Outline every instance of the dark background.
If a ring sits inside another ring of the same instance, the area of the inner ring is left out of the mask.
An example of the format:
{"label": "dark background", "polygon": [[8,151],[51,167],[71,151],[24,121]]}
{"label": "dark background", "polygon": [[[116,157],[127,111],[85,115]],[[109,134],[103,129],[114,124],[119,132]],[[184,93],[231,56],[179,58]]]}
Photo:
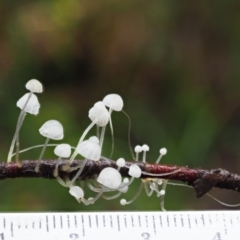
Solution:
{"label": "dark background", "polygon": [[[88,110],[108,93],[118,93],[124,98],[124,110],[130,115],[132,122],[131,135],[132,145],[147,143],[151,147],[147,158],[149,162],[155,162],[160,147],[167,147],[168,153],[161,162],[192,167],[213,168],[222,167],[234,172],[239,172],[240,140],[240,80],[240,1],[228,0],[209,1],[137,0],[82,0],[14,1],[0,0],[0,105],[1,109],[0,128],[0,159],[5,162],[20,110],[16,106],[16,101],[26,92],[25,83],[32,78],[40,79],[44,86],[44,93],[38,96],[42,107],[38,116],[27,116],[22,128],[20,136],[21,149],[42,143],[46,140],[37,131],[46,120],[57,119],[64,125],[65,137],[63,141],[75,146],[83,130],[91,123],[87,116]],[[112,201],[100,200],[93,206],[84,206],[78,203],[68,194],[68,190],[62,187],[55,181],[36,179],[16,179],[0,181],[0,211],[51,211],[128,210],[160,210],[159,199],[154,196],[148,199],[144,193],[131,205],[121,206],[118,199]],[[168,186],[166,198],[166,208],[170,210],[200,210],[225,208],[207,197],[197,200],[192,189]],[[113,113],[113,122],[115,133],[115,144],[114,159],[121,157],[131,159],[127,139],[128,122],[122,113]],[[240,203],[239,194],[228,191],[215,190],[211,193],[226,203]],[[20,159],[37,159],[41,150],[37,149],[20,155]],[[104,155],[109,156],[111,148],[111,136],[108,128],[104,146]],[[136,180],[128,193],[122,196],[129,200],[134,196],[140,182]],[[45,153],[45,158],[54,158],[53,147]],[[87,197],[95,195],[88,191]]]}

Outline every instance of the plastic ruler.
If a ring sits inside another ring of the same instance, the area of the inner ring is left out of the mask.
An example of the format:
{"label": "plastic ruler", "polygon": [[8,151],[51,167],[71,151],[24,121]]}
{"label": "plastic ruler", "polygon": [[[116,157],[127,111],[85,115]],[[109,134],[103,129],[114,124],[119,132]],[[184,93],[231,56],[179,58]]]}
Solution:
{"label": "plastic ruler", "polygon": [[149,240],[155,239],[164,240],[219,240],[240,240],[240,211],[192,211],[182,212],[177,212],[86,212],[64,213],[4,213],[0,214],[0,240],[10,240],[14,239],[23,240],[72,240],[89,239],[93,240],[97,239],[112,240],[118,239]]}

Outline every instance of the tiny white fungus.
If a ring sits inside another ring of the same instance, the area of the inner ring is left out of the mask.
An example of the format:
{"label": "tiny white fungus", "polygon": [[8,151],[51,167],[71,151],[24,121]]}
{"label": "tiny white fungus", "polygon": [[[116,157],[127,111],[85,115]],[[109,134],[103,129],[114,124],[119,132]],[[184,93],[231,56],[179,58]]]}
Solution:
{"label": "tiny white fungus", "polygon": [[104,97],[103,102],[106,106],[115,111],[121,111],[123,107],[123,101],[120,95],[116,94],[109,94]]}
{"label": "tiny white fungus", "polygon": [[61,123],[59,121],[55,120],[49,120],[43,124],[39,130],[40,134],[45,137],[48,138],[54,139],[55,140],[59,140],[63,139],[64,135],[63,132],[63,127]]}
{"label": "tiny white fungus", "polygon": [[124,167],[125,165],[125,160],[123,158],[119,158],[116,163],[118,167]]}
{"label": "tiny white fungus", "polygon": [[149,146],[145,144],[142,146],[143,154],[143,162],[146,162],[146,152],[149,151]]}
{"label": "tiny white fungus", "polygon": [[99,144],[99,139],[95,136],[91,137],[89,139],[82,142],[77,146],[77,149],[76,149],[79,154],[86,158],[94,161],[98,161],[100,159],[101,155],[101,148]]}
{"label": "tiny white fungus", "polygon": [[68,144],[63,144],[65,143],[61,144],[60,144],[55,147],[54,151],[55,155],[56,155],[63,158],[68,158],[71,154],[71,146]]}
{"label": "tiny white fungus", "polygon": [[124,206],[124,205],[128,204],[127,203],[126,199],[121,199],[120,202],[120,204]]}
{"label": "tiny white fungus", "polygon": [[161,155],[166,155],[167,153],[167,149],[165,148],[161,148],[159,152]]}
{"label": "tiny white fungus", "polygon": [[100,172],[100,173],[97,179],[97,183],[98,182],[106,187],[110,188],[111,189],[118,189],[121,184],[121,175],[116,169],[109,167],[105,168]]}
{"label": "tiny white fungus", "polygon": [[39,170],[40,162],[42,158],[48,143],[50,139],[56,140],[60,140],[63,139],[64,136],[63,131],[63,127],[61,123],[59,121],[55,120],[49,120],[43,124],[39,130],[40,134],[45,137],[46,137],[45,143],[39,157],[38,162],[36,165],[35,170],[37,173]]}
{"label": "tiny white fungus", "polygon": [[32,79],[28,81],[25,87],[27,87],[25,88],[32,92],[38,93],[42,93],[43,91],[43,87],[40,81],[39,81],[35,79]]}
{"label": "tiny white fungus", "polygon": [[141,176],[141,172],[142,172],[139,166],[135,164],[133,164],[129,167],[129,171],[128,174],[133,177],[135,178],[139,178]]}
{"label": "tiny white fungus", "polygon": [[84,197],[84,193],[81,187],[77,186],[70,186],[70,188],[69,193],[76,198],[76,200],[79,202],[82,200],[80,199]]}
{"label": "tiny white fungus", "polygon": [[40,105],[38,99],[36,95],[32,93],[27,93],[24,95],[18,100],[16,105],[21,109],[25,109],[22,111],[35,115],[37,115],[39,112]]}
{"label": "tiny white fungus", "polygon": [[88,115],[92,122],[93,122],[99,126],[102,127],[106,126],[109,121],[110,117],[109,113],[105,106],[103,102],[99,101],[100,102],[95,103],[93,107],[89,110],[89,114]]}

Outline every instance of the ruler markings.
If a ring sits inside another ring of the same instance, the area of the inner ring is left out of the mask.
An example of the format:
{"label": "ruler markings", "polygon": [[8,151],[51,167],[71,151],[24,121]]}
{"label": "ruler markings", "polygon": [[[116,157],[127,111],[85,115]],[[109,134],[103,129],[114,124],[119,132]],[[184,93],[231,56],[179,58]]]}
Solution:
{"label": "ruler markings", "polygon": [[174,215],[174,226],[177,227],[177,217],[178,216]]}
{"label": "ruler markings", "polygon": [[69,229],[70,227],[70,219],[68,214],[67,216],[67,223]]}
{"label": "ruler markings", "polygon": [[181,224],[183,228],[184,227],[184,223],[182,214],[180,216],[181,220]]}
{"label": "ruler markings", "polygon": [[152,217],[153,225],[153,227],[155,235],[156,235],[156,222],[154,214]]}
{"label": "ruler markings", "polygon": [[149,224],[148,226],[148,217],[149,216],[145,215],[146,226],[148,229]]}
{"label": "ruler markings", "polygon": [[89,225],[90,229],[92,226],[91,221],[91,217],[92,216],[88,215]]}
{"label": "ruler markings", "polygon": [[139,215],[138,217],[138,222],[140,229],[141,227],[141,219]]}
{"label": "ruler markings", "polygon": [[169,216],[167,214],[167,226],[170,227],[169,220]]}
{"label": "ruler markings", "polygon": [[46,229],[48,233],[49,231],[49,227],[48,220],[48,216],[46,216]]}
{"label": "ruler markings", "polygon": [[84,223],[84,218],[82,214],[82,235],[85,236],[85,232]]}
{"label": "ruler markings", "polygon": [[191,230],[191,225],[190,216],[188,214],[188,221],[189,227]]}
{"label": "ruler markings", "polygon": [[159,216],[161,228],[163,226],[162,223],[162,216],[161,215]]}
{"label": "ruler markings", "polygon": [[120,233],[120,224],[119,215],[117,215],[117,220],[118,230]]}
{"label": "ruler markings", "polygon": [[[234,237],[239,231],[239,225],[240,211],[214,211],[212,212],[148,212],[136,213],[132,212],[118,213],[54,213],[48,213],[22,214],[18,213],[8,214],[0,214],[0,239],[9,240],[25,239],[30,240],[36,235],[37,239],[73,240],[88,239],[92,239],[97,236],[106,240],[114,238],[119,239],[127,239],[133,237],[137,240],[144,239],[165,239],[169,240],[176,239],[183,234],[186,234],[185,240],[190,240],[194,239],[199,240],[203,235],[205,240],[239,240],[238,236]],[[76,221],[79,218],[81,225],[78,229]],[[73,229],[79,230],[75,232]],[[110,229],[108,231],[103,229]]]}
{"label": "ruler markings", "polygon": [[13,222],[11,220],[11,225],[10,223],[11,229],[11,237],[13,237]]}
{"label": "ruler markings", "polygon": [[63,222],[62,215],[60,215],[60,225],[62,229],[63,227]]}
{"label": "ruler markings", "polygon": [[96,225],[98,229],[98,215],[96,215]]}
{"label": "ruler markings", "polygon": [[134,228],[135,224],[134,223],[134,219],[132,215],[131,214],[131,218],[132,228]]}
{"label": "ruler markings", "polygon": [[[204,215],[202,213],[201,218],[203,226],[205,226],[205,222]],[[211,224],[210,216],[209,218],[210,222],[209,220],[210,224]]]}
{"label": "ruler markings", "polygon": [[110,215],[110,223],[112,229],[113,227],[112,215]]}
{"label": "ruler markings", "polygon": [[56,222],[55,215],[53,215],[53,228],[56,229]]}
{"label": "ruler markings", "polygon": [[103,227],[106,227],[105,216],[104,214],[103,217]]}

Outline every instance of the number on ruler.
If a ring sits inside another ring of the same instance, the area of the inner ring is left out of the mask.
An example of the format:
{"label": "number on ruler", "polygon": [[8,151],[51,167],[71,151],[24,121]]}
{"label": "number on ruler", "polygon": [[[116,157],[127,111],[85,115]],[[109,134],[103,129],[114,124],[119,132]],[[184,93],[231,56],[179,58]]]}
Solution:
{"label": "number on ruler", "polygon": [[78,236],[80,235],[73,233],[69,235],[70,238],[74,240],[76,240],[80,237]]}
{"label": "number on ruler", "polygon": [[1,240],[4,240],[4,233],[2,233],[0,234]]}
{"label": "number on ruler", "polygon": [[221,237],[220,232],[217,232],[213,239],[214,240],[221,240]]}
{"label": "number on ruler", "polygon": [[148,240],[150,238],[150,234],[145,232],[146,233],[142,233],[141,236],[142,236],[144,240]]}

